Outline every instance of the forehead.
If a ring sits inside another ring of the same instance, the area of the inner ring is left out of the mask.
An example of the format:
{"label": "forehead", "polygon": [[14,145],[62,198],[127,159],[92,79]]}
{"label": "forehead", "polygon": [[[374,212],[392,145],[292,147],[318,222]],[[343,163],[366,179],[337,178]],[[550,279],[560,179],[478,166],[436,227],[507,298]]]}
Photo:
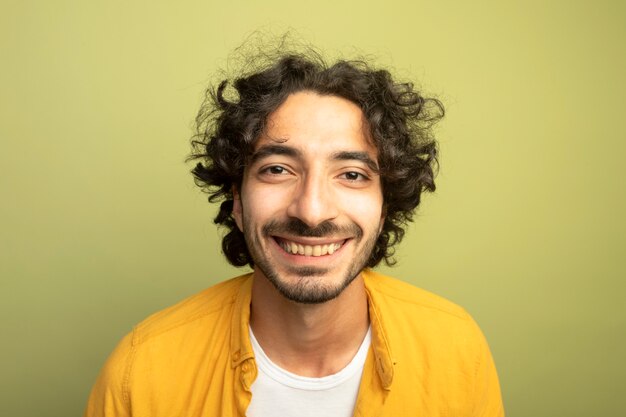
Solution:
{"label": "forehead", "polygon": [[255,149],[265,144],[278,142],[287,146],[298,148],[303,151],[321,155],[339,150],[354,150],[365,151],[373,156],[377,155],[376,149],[370,138],[367,122],[359,106],[348,100],[336,96],[322,95],[308,91],[304,91],[292,94],[269,116],[264,133],[255,144]]}

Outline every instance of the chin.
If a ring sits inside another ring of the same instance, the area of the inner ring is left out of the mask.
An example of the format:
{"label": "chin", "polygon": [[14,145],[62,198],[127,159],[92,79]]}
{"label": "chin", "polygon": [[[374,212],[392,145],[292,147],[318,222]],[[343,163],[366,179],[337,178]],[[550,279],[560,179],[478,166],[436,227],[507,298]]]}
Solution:
{"label": "chin", "polygon": [[282,296],[291,301],[303,304],[320,304],[337,298],[352,282],[358,276],[358,272],[355,274],[344,274],[344,277],[339,282],[331,283],[325,282],[324,276],[328,275],[329,270],[324,268],[308,267],[295,268],[284,276],[289,276],[293,282],[288,282],[283,278],[274,270],[266,271],[260,264],[259,266],[263,273],[268,280]]}

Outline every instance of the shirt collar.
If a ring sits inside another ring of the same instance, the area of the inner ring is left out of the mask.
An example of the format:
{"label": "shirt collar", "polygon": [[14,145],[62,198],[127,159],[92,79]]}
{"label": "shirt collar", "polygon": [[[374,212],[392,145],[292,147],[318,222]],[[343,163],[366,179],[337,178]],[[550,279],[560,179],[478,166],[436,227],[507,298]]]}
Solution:
{"label": "shirt collar", "polygon": [[238,293],[235,296],[231,326],[231,339],[230,343],[231,351],[231,367],[236,367],[246,360],[254,357],[253,349],[249,337],[250,304],[251,300],[252,278],[251,273],[242,277],[243,281]]}
{"label": "shirt collar", "polygon": [[[362,272],[368,299],[369,317],[372,330],[372,347],[375,358],[376,370],[383,388],[389,391],[393,381],[395,360],[393,360],[391,346],[380,309],[380,302],[378,293],[376,289],[376,274],[367,269]],[[231,366],[235,368],[248,359],[255,358],[249,335],[250,306],[253,275],[249,274],[241,277],[243,281],[239,291],[235,296],[234,307],[231,324],[231,338],[230,342],[231,352]]]}
{"label": "shirt collar", "polygon": [[395,360],[393,359],[391,345],[386,328],[383,315],[381,312],[381,305],[379,291],[376,290],[377,282],[375,273],[366,268],[362,273],[368,298],[369,312],[369,316],[372,329],[372,346],[376,361],[376,369],[384,389],[390,390],[393,381]]}

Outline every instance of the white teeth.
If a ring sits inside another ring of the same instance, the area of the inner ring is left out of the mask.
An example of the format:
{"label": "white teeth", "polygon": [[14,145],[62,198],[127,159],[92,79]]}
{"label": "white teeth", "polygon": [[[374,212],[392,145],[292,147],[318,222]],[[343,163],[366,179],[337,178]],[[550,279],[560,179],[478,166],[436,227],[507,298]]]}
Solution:
{"label": "white teeth", "polygon": [[281,241],[280,245],[286,252],[294,254],[317,257],[327,255],[331,255],[341,247],[341,243],[336,243],[324,245],[305,245],[294,243],[296,242]]}

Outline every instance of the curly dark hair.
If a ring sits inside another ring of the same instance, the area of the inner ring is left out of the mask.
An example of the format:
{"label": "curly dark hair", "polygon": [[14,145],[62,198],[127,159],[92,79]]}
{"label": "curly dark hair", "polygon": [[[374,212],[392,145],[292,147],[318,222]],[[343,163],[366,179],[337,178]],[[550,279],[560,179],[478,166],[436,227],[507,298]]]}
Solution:
{"label": "curly dark hair", "polygon": [[393,246],[402,240],[407,222],[412,221],[423,191],[435,191],[434,175],[437,164],[437,144],[433,135],[432,125],[444,116],[444,108],[440,101],[433,98],[425,98],[414,90],[412,83],[395,82],[387,70],[373,68],[362,60],[340,60],[329,66],[318,54],[287,53],[262,68],[234,79],[222,81],[216,89],[209,88],[196,120],[197,132],[192,141],[193,149],[190,159],[202,160],[192,170],[196,183],[208,193],[210,203],[221,202],[220,210],[214,221],[228,230],[222,241],[222,249],[229,262],[235,266],[254,265],[243,236],[232,217],[233,203],[233,186],[239,189],[256,140],[264,130],[267,118],[293,93],[307,91],[344,98],[358,105],[366,118],[372,139],[377,148],[383,194],[385,219],[383,227],[367,265],[372,268],[384,259],[387,265],[395,264]]}

